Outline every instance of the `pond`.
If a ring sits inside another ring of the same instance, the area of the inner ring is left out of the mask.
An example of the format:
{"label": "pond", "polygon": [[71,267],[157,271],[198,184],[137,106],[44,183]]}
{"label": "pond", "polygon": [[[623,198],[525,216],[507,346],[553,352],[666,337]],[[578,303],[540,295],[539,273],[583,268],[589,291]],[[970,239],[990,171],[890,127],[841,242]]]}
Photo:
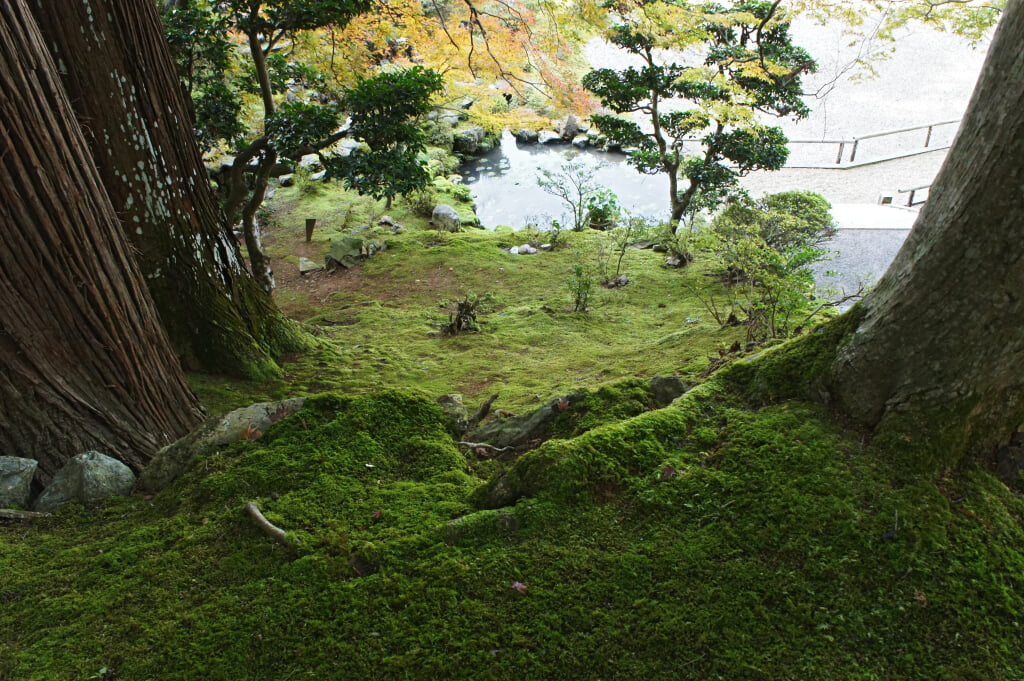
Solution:
{"label": "pond", "polygon": [[[569,210],[559,199],[543,192],[536,182],[541,170],[558,172],[562,165],[571,161],[593,171],[595,183],[616,193],[621,205],[630,212],[663,221],[668,215],[668,181],[663,175],[642,175],[626,163],[624,154],[575,149],[570,146],[519,145],[511,134],[506,132],[499,147],[460,169],[465,183],[472,188],[478,215],[488,230],[504,224],[518,230],[531,223],[544,228],[554,219],[562,220]],[[917,215],[917,210],[863,203],[834,203],[832,214],[841,230],[827,246],[832,253],[830,260],[815,266],[816,277],[822,289],[851,292],[856,290],[860,282],[874,283],[880,278],[898,251]]]}

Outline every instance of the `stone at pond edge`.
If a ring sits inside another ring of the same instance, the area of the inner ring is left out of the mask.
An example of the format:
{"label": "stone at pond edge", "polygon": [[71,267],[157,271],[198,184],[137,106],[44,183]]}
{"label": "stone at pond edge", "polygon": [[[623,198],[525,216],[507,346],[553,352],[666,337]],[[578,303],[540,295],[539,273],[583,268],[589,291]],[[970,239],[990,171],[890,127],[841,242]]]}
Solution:
{"label": "stone at pond edge", "polygon": [[294,175],[288,174],[280,177],[278,181],[281,187],[290,187],[294,185]]}
{"label": "stone at pond edge", "polygon": [[533,144],[538,142],[539,136],[538,132],[530,129],[520,129],[515,134],[516,141],[521,144]]}
{"label": "stone at pond edge", "polygon": [[485,138],[486,132],[481,126],[472,126],[456,132],[453,141],[453,151],[458,154],[471,155],[478,152]]}
{"label": "stone at pond edge", "polygon": [[543,130],[538,135],[538,143],[541,145],[545,145],[563,142],[562,136],[555,132],[548,130]]}
{"label": "stone at pond edge", "polygon": [[433,211],[431,221],[435,228],[442,231],[457,232],[461,232],[461,219],[457,211],[453,208],[445,204],[438,204]]}
{"label": "stone at pond edge", "polygon": [[463,402],[462,394],[452,393],[439,396],[435,401],[442,409],[446,418],[446,424],[450,433],[456,438],[460,438],[465,431],[468,424],[468,414]]}
{"label": "stone at pond edge", "polygon": [[258,436],[275,422],[292,415],[301,409],[305,399],[300,397],[276,402],[259,403],[235,410],[222,417],[209,419],[191,433],[158,451],[140,477],[140,487],[146,491],[159,491],[186,471],[193,458],[211,448],[230,445],[248,436]]}
{"label": "stone at pond edge", "polygon": [[686,384],[678,377],[674,376],[655,376],[650,381],[650,387],[652,391],[655,402],[661,406],[667,406],[680,396],[686,392],[687,388]]}
{"label": "stone at pond edge", "polygon": [[37,499],[33,508],[38,512],[54,512],[73,499],[77,499],[87,506],[91,506],[108,497],[129,494],[135,482],[135,475],[127,465],[97,451],[89,451],[73,458],[58,471],[49,485]]}
{"label": "stone at pond edge", "polygon": [[0,456],[0,508],[27,507],[31,492],[31,484],[38,464],[35,460],[16,457]]}

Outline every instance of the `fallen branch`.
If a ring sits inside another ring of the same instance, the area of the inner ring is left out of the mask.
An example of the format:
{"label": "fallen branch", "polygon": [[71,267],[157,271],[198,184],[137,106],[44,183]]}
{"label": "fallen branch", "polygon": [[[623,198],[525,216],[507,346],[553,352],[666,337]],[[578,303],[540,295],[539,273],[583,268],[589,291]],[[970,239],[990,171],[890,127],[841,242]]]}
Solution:
{"label": "fallen branch", "polygon": [[51,513],[43,513],[10,509],[0,509],[0,519],[26,521],[38,518],[49,517]]}
{"label": "fallen branch", "polygon": [[489,412],[490,408],[499,395],[496,393],[486,400],[477,410],[467,423],[466,432],[470,432],[486,417]]}
{"label": "fallen branch", "polygon": [[478,443],[461,441],[457,443],[460,446],[464,446],[475,450],[482,449],[486,450],[490,454],[501,454],[515,451],[515,446],[508,446],[500,448],[488,443]]}
{"label": "fallen branch", "polygon": [[296,547],[294,542],[287,537],[286,532],[282,529],[269,522],[257,507],[254,502],[248,502],[244,508],[256,525],[262,532],[287,548],[294,550]]}

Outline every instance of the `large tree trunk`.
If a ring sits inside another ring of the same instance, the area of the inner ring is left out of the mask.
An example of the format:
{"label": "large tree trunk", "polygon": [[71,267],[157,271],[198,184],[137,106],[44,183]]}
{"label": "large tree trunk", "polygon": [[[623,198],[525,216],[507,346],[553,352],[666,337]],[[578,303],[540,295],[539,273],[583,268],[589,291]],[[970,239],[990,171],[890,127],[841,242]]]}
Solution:
{"label": "large tree trunk", "polygon": [[861,304],[862,319],[832,368],[831,392],[846,412],[897,442],[922,446],[947,466],[965,455],[987,455],[1024,423],[1024,185],[1024,5],[1024,0],[1010,0],[990,48],[986,63],[956,139],[930,193],[930,197],[900,253],[874,291]]}
{"label": "large tree trunk", "polygon": [[137,250],[137,257],[172,343],[188,368],[256,378],[279,371],[271,358],[298,347],[302,339],[294,326],[279,313],[269,296],[247,270],[213,193],[191,128],[189,115],[161,29],[156,4],[150,0],[32,0],[32,9],[57,64],[105,186],[125,230]]}
{"label": "large tree trunk", "polygon": [[37,459],[44,482],[69,458],[93,447],[139,470],[157,448],[188,432],[199,419],[198,404],[188,388],[121,229],[37,27],[24,0],[0,1],[0,259],[0,450],[2,454]]}

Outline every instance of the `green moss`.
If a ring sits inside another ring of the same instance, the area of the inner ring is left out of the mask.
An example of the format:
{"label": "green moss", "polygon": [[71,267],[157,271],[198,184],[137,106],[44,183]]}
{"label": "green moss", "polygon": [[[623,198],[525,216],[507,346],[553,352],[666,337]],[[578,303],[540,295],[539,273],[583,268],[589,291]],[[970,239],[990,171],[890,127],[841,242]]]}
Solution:
{"label": "green moss", "polygon": [[[531,494],[502,509],[476,512],[471,503],[479,484],[455,449],[436,404],[414,392],[319,396],[254,442],[211,453],[156,499],[118,499],[91,513],[76,505],[31,526],[0,527],[0,677],[15,679],[83,679],[111,669],[119,679],[442,678],[470,679],[729,678],[1017,679],[1021,676],[1024,552],[1024,504],[982,470],[947,479],[891,481],[886,452],[847,435],[817,406],[792,401],[751,410],[745,393],[732,393],[726,380],[712,380],[666,408],[591,429],[577,438],[549,442],[511,467]],[[301,543],[295,556],[257,531],[240,510],[249,499]]]}

